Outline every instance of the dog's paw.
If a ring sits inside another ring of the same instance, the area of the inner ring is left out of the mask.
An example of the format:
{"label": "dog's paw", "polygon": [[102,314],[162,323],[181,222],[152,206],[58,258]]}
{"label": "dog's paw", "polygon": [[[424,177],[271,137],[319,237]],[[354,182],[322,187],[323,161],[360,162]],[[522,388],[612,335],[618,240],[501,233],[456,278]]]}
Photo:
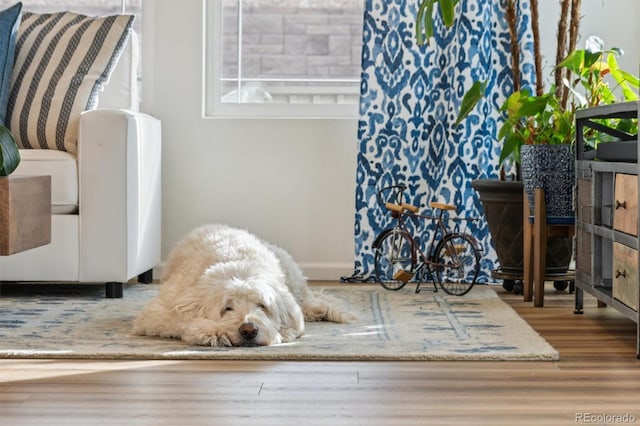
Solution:
{"label": "dog's paw", "polygon": [[294,328],[285,328],[280,330],[280,340],[273,343],[286,343],[291,342],[295,340],[300,337],[303,333],[303,330],[298,329]]}
{"label": "dog's paw", "polygon": [[215,347],[229,347],[233,346],[231,341],[227,335],[221,332],[219,333],[215,333],[210,336],[205,336],[204,342],[201,344]]}
{"label": "dog's paw", "polygon": [[232,342],[228,335],[222,330],[216,328],[210,321],[204,320],[199,320],[192,324],[183,331],[182,340],[191,345],[209,346],[216,347],[228,347],[233,346]]}
{"label": "dog's paw", "polygon": [[302,308],[304,316],[306,322],[327,321],[338,323],[349,323],[357,321],[357,316],[344,307],[342,302],[335,297],[320,293],[322,294],[314,294],[302,303]]}
{"label": "dog's paw", "polygon": [[231,347],[232,343],[228,336],[222,332],[214,332],[208,333],[204,333],[192,334],[188,334],[183,336],[183,340],[187,343],[191,345],[207,346],[216,347]]}

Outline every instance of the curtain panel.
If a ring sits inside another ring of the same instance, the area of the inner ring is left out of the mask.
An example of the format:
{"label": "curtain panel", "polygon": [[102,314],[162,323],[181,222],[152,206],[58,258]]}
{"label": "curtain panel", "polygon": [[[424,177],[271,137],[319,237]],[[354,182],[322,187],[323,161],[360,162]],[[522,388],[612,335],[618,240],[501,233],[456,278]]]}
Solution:
{"label": "curtain panel", "polygon": [[[369,275],[374,271],[372,244],[378,234],[394,222],[389,213],[375,200],[379,188],[399,183],[408,185],[405,202],[420,206],[422,211],[428,212],[431,200],[458,205],[457,215],[482,218],[469,226],[468,231],[478,239],[482,247],[482,267],[479,281],[489,282],[491,271],[497,267],[497,261],[477,193],[471,186],[471,181],[480,178],[497,178],[501,144],[496,141],[501,121],[500,106],[513,90],[510,49],[510,38],[502,2],[498,0],[461,0],[457,7],[458,14],[454,26],[447,28],[437,18],[434,38],[426,46],[417,46],[415,39],[415,21],[419,0],[366,0],[363,39],[355,210],[355,274]],[[530,88],[534,82],[533,47],[528,0],[517,1],[522,85]],[[487,81],[487,95],[460,126],[453,127],[464,93],[478,80]],[[424,246],[429,240],[429,221],[416,220],[409,223]]]}

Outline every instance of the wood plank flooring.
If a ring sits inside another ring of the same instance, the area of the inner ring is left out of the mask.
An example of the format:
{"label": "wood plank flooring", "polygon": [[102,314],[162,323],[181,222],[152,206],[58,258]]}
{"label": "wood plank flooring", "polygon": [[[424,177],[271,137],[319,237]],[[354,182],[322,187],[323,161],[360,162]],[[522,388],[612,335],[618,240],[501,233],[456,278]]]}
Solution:
{"label": "wood plank flooring", "polygon": [[597,308],[595,300],[585,297],[585,314],[573,315],[573,295],[556,293],[549,283],[545,293],[545,308],[534,308],[519,296],[506,293],[498,286],[495,290],[560,352],[559,362],[261,362],[239,361],[145,361],[131,362],[24,360],[0,360],[0,425],[222,425],[393,425],[563,425],[586,424],[640,424],[640,361],[635,358],[636,325],[610,308]]}

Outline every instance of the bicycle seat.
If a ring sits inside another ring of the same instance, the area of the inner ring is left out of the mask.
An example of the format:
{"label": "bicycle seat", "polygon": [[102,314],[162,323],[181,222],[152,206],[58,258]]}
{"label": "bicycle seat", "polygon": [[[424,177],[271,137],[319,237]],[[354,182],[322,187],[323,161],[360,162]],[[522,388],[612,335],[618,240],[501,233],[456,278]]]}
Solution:
{"label": "bicycle seat", "polygon": [[389,203],[385,203],[385,207],[389,210],[394,211],[399,213],[403,213],[405,209],[414,213],[418,212],[419,208],[419,207],[415,206],[405,203],[399,204]]}
{"label": "bicycle seat", "polygon": [[448,210],[456,210],[456,206],[438,202],[432,202],[431,201],[430,206],[435,209]]}

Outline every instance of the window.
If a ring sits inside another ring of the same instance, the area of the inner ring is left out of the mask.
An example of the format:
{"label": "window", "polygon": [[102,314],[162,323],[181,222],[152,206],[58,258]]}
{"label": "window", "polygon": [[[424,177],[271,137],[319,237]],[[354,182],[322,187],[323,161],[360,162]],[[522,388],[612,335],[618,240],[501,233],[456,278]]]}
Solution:
{"label": "window", "polygon": [[356,117],[358,109],[361,62],[363,0],[205,0],[206,49],[205,76],[205,115],[211,116],[260,117]]}

